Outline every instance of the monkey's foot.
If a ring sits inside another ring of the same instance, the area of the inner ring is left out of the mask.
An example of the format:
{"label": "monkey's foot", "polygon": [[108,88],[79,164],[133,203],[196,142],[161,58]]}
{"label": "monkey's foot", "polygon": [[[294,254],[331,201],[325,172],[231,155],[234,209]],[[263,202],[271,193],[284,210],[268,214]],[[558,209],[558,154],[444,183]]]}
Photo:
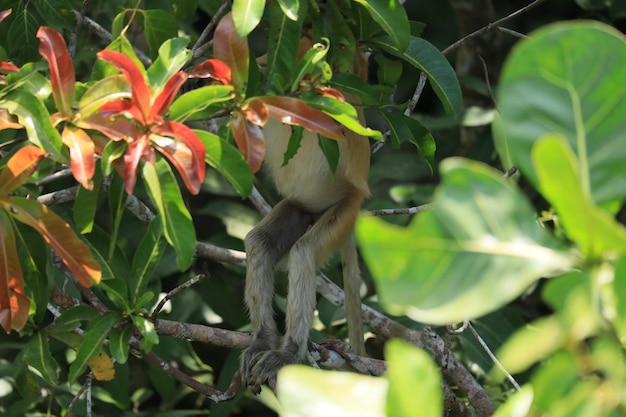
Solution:
{"label": "monkey's foot", "polygon": [[242,374],[244,384],[255,394],[259,394],[261,390],[262,385],[266,384],[274,390],[276,386],[276,379],[278,371],[284,366],[299,362],[296,357],[291,351],[284,349],[266,351],[256,356],[258,359],[247,374],[243,374],[244,370],[242,365]]}

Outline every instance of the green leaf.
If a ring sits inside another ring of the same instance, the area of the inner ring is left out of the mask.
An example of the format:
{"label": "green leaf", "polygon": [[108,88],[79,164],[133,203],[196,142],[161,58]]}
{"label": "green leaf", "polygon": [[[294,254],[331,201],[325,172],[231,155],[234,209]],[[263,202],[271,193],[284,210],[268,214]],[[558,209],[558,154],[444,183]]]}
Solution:
{"label": "green leaf", "polygon": [[97,112],[102,105],[110,101],[123,99],[131,97],[131,89],[127,78],[122,74],[117,74],[99,80],[92,85],[84,92],[79,101],[78,108],[78,115],[82,120]]}
{"label": "green leaf", "polygon": [[86,305],[79,305],[69,309],[66,311],[54,321],[54,324],[51,328],[51,332],[60,331],[73,331],[80,327],[84,321],[90,321],[98,317],[98,313],[93,307]]}
{"label": "green leaf", "polygon": [[50,351],[47,335],[45,331],[41,331],[36,333],[26,346],[27,351],[26,356],[26,362],[40,373],[45,382],[51,386],[55,386],[58,382],[59,366]]}
{"label": "green leaf", "polygon": [[146,290],[149,280],[154,272],[165,251],[167,242],[163,233],[162,223],[159,219],[155,219],[150,223],[146,233],[135,252],[132,263],[131,272],[128,282],[131,306],[135,307],[139,298],[141,298]]}
{"label": "green leaf", "polygon": [[160,47],[168,39],[177,37],[178,33],[178,22],[173,18],[172,14],[163,10],[155,9],[140,11],[143,16],[143,24],[144,32],[150,51],[150,58],[156,58]]}
{"label": "green leaf", "polygon": [[265,0],[233,0],[232,10],[233,18],[238,35],[242,38],[248,36],[259,23],[263,14],[265,6]]}
{"label": "green leaf", "polygon": [[620,342],[623,347],[626,347],[626,256],[622,256],[618,261],[615,268],[615,272],[613,280],[611,284],[615,307],[615,315],[611,321],[619,337]]}
{"label": "green leaf", "polygon": [[533,283],[542,277],[570,269],[573,264],[573,257],[537,223],[534,211],[514,184],[506,182],[498,172],[480,163],[456,158],[443,160],[441,167],[443,182],[435,192],[433,208],[417,215],[407,229],[391,225],[377,218],[361,218],[357,224],[356,233],[365,259],[376,281],[380,299],[391,314],[406,314],[420,323],[447,324],[478,317],[499,308],[519,296]]}
{"label": "green leaf", "polygon": [[143,350],[148,352],[151,351],[153,346],[159,343],[159,337],[154,325],[151,321],[142,316],[131,316],[132,320],[134,324],[142,335],[143,337],[140,342],[140,345]]}
{"label": "green leaf", "polygon": [[290,160],[294,157],[301,145],[304,135],[304,129],[300,126],[294,126],[287,147],[287,149],[284,154],[282,166],[286,166]]}
{"label": "green leaf", "polygon": [[52,26],[56,29],[63,29],[70,28],[74,23],[75,18],[72,12],[72,3],[68,0],[35,0],[35,5],[40,15],[44,17],[47,24]]}
{"label": "green leaf", "polygon": [[282,409],[281,415],[288,416],[327,417],[331,416],[354,417],[385,417],[385,397],[388,385],[385,379],[345,372],[333,371],[322,371],[301,365],[293,365],[282,368],[278,375],[278,396]]}
{"label": "green leaf", "polygon": [[591,198],[588,188],[583,187],[587,173],[582,170],[579,162],[564,137],[556,134],[548,134],[535,143],[531,152],[539,188],[544,197],[550,202],[556,211],[568,237],[573,240],[584,254],[591,258],[598,258],[607,252],[622,254],[626,252],[626,230],[623,225],[617,222],[609,212],[595,205]]}
{"label": "green leaf", "polygon": [[398,112],[380,112],[389,128],[391,136],[392,144],[397,147],[404,141],[407,140],[415,144],[421,155],[432,170],[435,163],[434,157],[436,146],[433,136],[418,120]]}
{"label": "green leaf", "polygon": [[615,214],[626,196],[626,182],[622,180],[626,174],[626,148],[623,143],[626,114],[626,85],[623,81],[623,64],[626,60],[626,43],[622,34],[610,27],[598,22],[573,21],[549,25],[532,34],[530,38],[519,43],[507,60],[502,73],[497,100],[501,114],[506,146],[511,157],[519,166],[522,172],[534,185],[538,185],[538,172],[533,163],[530,152],[534,143],[547,133],[555,133],[564,136],[580,163],[579,177],[584,194],[591,195],[594,202]]}
{"label": "green leaf", "polygon": [[[288,82],[291,80],[299,50],[299,46],[302,30],[302,25],[305,13],[300,13],[300,19],[295,19],[284,12],[283,4],[278,4],[272,1],[269,6],[269,32],[267,36],[268,41],[267,54],[267,67],[266,71],[269,90],[274,91],[280,94],[284,94]],[[306,9],[306,1],[302,4]]]}
{"label": "green leaf", "polygon": [[457,117],[460,115],[463,106],[460,86],[454,70],[448,61],[437,48],[424,39],[411,36],[409,45],[404,51],[399,49],[395,44],[392,38],[386,36],[375,38],[371,40],[372,44],[379,47],[390,54],[400,57],[413,66],[424,72],[428,78],[433,89],[447,113],[452,114]]}
{"label": "green leaf", "polygon": [[[306,13],[300,11],[300,4],[299,0],[278,0],[278,5],[279,3],[281,9],[286,16],[290,19],[294,21],[298,20],[298,15],[302,16]],[[306,2],[302,4],[306,4]]]}
{"label": "green leaf", "polygon": [[9,55],[13,58],[20,58],[25,61],[34,59],[37,55],[39,43],[36,37],[36,33],[40,25],[26,7],[20,7],[11,21],[6,34],[6,39],[10,40],[9,49]]}
{"label": "green leaf", "polygon": [[152,93],[152,97],[156,97],[170,78],[183,68],[183,67],[191,57],[191,51],[186,48],[189,42],[188,38],[179,37],[168,39],[159,47],[157,59],[153,63],[147,71],[147,78],[150,85],[155,89]]}
{"label": "green leaf", "polygon": [[88,190],[81,186],[78,189],[73,206],[73,217],[76,231],[81,234],[89,233],[92,231],[100,194],[100,186],[102,175],[101,170],[97,169],[93,178],[94,185],[93,190]]}
{"label": "green leaf", "polygon": [[169,108],[169,119],[181,122],[188,120],[202,119],[210,117],[214,113],[222,108],[221,104],[234,98],[234,90],[233,86],[216,85],[211,85],[192,90],[177,97]]}
{"label": "green leaf", "polygon": [[529,415],[532,405],[534,396],[532,388],[529,386],[524,386],[521,390],[516,392],[508,398],[506,402],[497,409],[493,415],[493,417],[525,417]]}
{"label": "green leaf", "polygon": [[47,152],[51,153],[58,162],[69,164],[68,154],[63,145],[59,132],[55,129],[50,121],[50,115],[41,101],[31,94],[24,94],[18,90],[7,94],[0,99],[0,108],[5,108],[12,114],[17,116],[20,123],[25,127],[29,140]]}
{"label": "green leaf", "polygon": [[[387,404],[386,408],[387,416],[402,417],[415,417],[415,410],[419,410],[419,417],[439,417],[443,415],[443,400],[440,371],[432,359],[426,352],[399,339],[388,341],[385,347],[385,358],[388,362],[387,375],[389,382],[389,389],[387,395]],[[419,390],[414,388],[419,386]]]}
{"label": "green leaf", "polygon": [[253,181],[253,177],[247,164],[241,153],[228,142],[211,133],[200,130],[194,130],[204,145],[206,150],[206,154],[205,158],[208,165],[209,165],[225,176],[230,183],[241,196],[247,196],[252,191]]}
{"label": "green leaf", "polygon": [[76,357],[74,361],[70,366],[68,379],[72,384],[87,368],[87,362],[98,355],[102,349],[103,343],[112,327],[121,319],[119,313],[111,311],[90,321],[86,329],[82,340],[77,349]]}
{"label": "green leaf", "polygon": [[120,330],[114,330],[109,333],[109,350],[113,358],[120,364],[124,364],[127,362],[129,354],[129,345],[133,330],[132,325],[129,323]]}
{"label": "green leaf", "polygon": [[120,309],[124,311],[130,311],[130,307],[128,289],[125,279],[115,278],[100,283],[97,290],[103,290],[106,294],[110,301],[111,301]]}
{"label": "green leaf", "polygon": [[329,165],[330,170],[333,176],[335,173],[338,166],[339,160],[339,145],[337,141],[326,138],[318,134],[318,142],[319,146],[327,161]]}
{"label": "green leaf", "polygon": [[365,8],[371,16],[394,41],[395,45],[399,51],[404,51],[409,45],[411,35],[409,21],[406,13],[400,1],[396,0],[354,0]]}
{"label": "green leaf", "polygon": [[159,158],[155,164],[143,163],[143,178],[151,198],[157,209],[158,217],[162,223],[164,233],[168,242],[175,250],[179,269],[184,271],[191,265],[195,251],[196,238],[195,231],[191,216],[184,202],[179,186],[169,165],[163,158]]}

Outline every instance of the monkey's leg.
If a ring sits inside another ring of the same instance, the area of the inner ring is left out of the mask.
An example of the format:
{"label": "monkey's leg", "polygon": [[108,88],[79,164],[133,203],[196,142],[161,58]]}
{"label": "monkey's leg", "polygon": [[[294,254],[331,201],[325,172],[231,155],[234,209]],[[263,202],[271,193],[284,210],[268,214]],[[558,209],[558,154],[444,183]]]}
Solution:
{"label": "monkey's leg", "polygon": [[[244,241],[247,257],[247,268],[245,294],[245,302],[247,306],[253,329],[253,344],[243,352],[241,358],[241,372],[244,385],[250,385],[249,380],[252,368],[262,353],[278,347],[279,337],[274,319],[272,306],[274,287],[274,270],[277,263],[303,234],[314,220],[314,216],[304,211],[287,199],[280,203],[262,220],[260,224],[249,232]],[[258,394],[260,386],[252,390]]]}
{"label": "monkey's leg", "polygon": [[260,386],[267,382],[274,384],[278,370],[285,365],[301,362],[305,357],[307,350],[308,335],[316,300],[316,287],[315,278],[318,268],[342,243],[351,233],[361,202],[360,198],[349,197],[337,203],[325,211],[316,222],[294,245],[289,254],[288,268],[289,284],[287,301],[286,332],[279,349],[269,351],[264,353],[260,359],[254,366],[250,380],[250,385]]}
{"label": "monkey's leg", "polygon": [[361,279],[361,275],[358,261],[358,257],[354,233],[351,233],[347,240],[343,244],[341,249],[343,282],[344,292],[344,306],[347,320],[349,341],[351,347],[355,354],[362,356],[365,354],[364,338],[363,333],[363,323],[361,309],[361,299],[360,295]]}

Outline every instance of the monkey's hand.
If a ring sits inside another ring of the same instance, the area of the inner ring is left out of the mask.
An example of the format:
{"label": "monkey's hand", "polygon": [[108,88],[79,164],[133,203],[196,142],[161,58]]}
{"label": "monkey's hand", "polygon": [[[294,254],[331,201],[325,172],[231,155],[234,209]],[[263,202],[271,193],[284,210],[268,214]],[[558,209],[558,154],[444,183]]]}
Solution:
{"label": "monkey's hand", "polygon": [[257,355],[257,360],[249,374],[245,374],[243,381],[254,394],[260,393],[262,385],[267,384],[270,388],[275,389],[276,385],[276,379],[278,371],[284,366],[291,364],[298,363],[299,361],[295,354],[289,350],[285,349],[270,350]]}

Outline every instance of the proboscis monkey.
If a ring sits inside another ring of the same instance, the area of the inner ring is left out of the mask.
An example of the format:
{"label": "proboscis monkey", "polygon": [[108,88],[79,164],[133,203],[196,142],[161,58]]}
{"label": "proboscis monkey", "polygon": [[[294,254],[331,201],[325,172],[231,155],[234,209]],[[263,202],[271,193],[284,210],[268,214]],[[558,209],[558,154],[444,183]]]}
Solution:
{"label": "proboscis monkey", "polygon": [[[360,296],[359,291],[361,281],[353,230],[363,199],[369,195],[367,180],[369,168],[370,150],[368,139],[344,128],[345,140],[338,142],[340,154],[338,166],[333,177],[327,161],[318,144],[317,135],[306,131],[297,152],[286,166],[282,165],[292,131],[291,127],[272,120],[265,126],[266,150],[265,162],[283,199],[245,238],[247,265],[245,300],[253,327],[253,344],[243,352],[241,359],[242,382],[254,393],[259,393],[264,383],[274,384],[278,370],[285,365],[301,362],[306,356],[309,330],[316,302],[316,273],[335,251],[340,250],[342,257],[346,312],[348,321],[350,343],[357,354],[364,354]],[[285,335],[281,337],[273,317],[274,273],[276,265],[283,257],[287,257],[288,286]]]}

